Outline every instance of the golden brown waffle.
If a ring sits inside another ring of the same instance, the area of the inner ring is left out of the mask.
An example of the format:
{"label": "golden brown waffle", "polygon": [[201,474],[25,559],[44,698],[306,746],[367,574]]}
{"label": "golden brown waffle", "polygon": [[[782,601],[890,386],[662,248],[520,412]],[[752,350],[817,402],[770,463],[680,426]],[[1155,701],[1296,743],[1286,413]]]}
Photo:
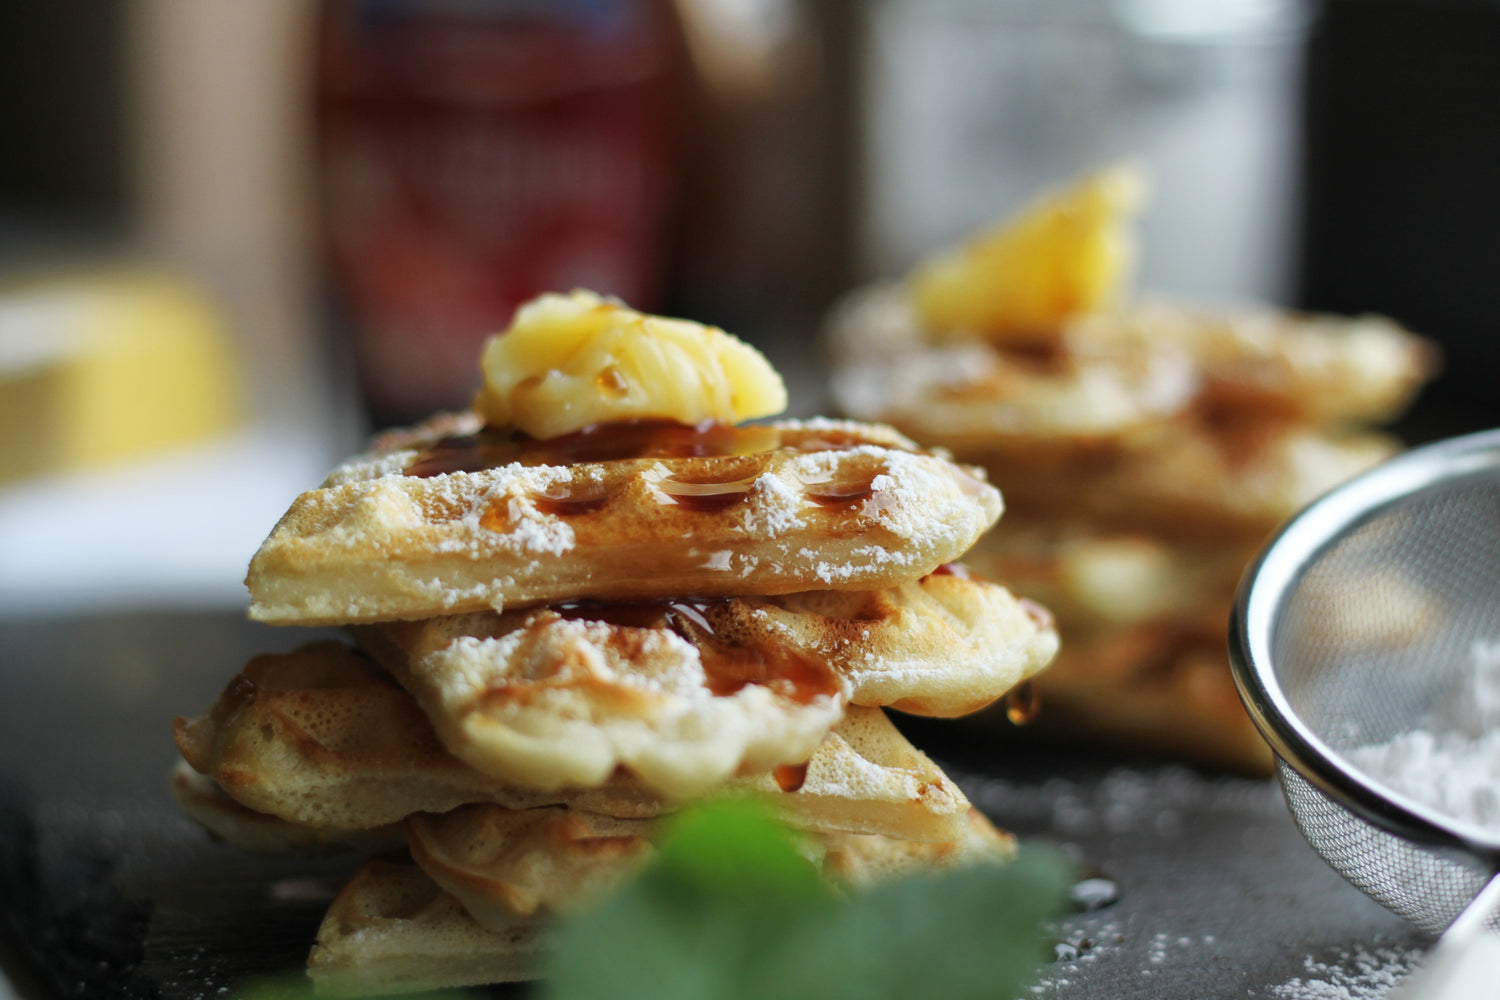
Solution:
{"label": "golden brown waffle", "polygon": [[1268,750],[1243,711],[1230,674],[1225,643],[1230,609],[1240,576],[1259,547],[1257,543],[1229,539],[1174,542],[1144,534],[1112,534],[1074,523],[1037,524],[1033,522],[990,534],[969,554],[975,566],[1001,575],[1046,600],[1057,613],[1064,644],[1054,664],[1033,682],[1041,707],[1034,725],[1041,730],[1063,731],[1098,742],[1126,742],[1133,747],[1198,760],[1253,773],[1266,773],[1271,763]]}
{"label": "golden brown waffle", "polygon": [[1422,384],[1435,375],[1441,363],[1437,346],[1381,316],[1347,317],[1323,314],[1297,314],[1266,308],[1209,309],[1162,301],[1147,301],[1118,313],[1080,317],[1075,338],[1132,347],[1175,345],[1190,353],[1202,377],[1209,406],[1328,425],[1379,424],[1392,420],[1406,408]]}
{"label": "golden brown waffle", "polygon": [[356,830],[311,827],[294,823],[248,808],[223,792],[212,779],[195,771],[184,761],[178,761],[171,774],[170,785],[173,797],[185,814],[218,839],[250,853],[269,855],[315,855],[353,850],[366,854],[375,855],[405,849],[405,833],[400,826],[392,825]]}
{"label": "golden brown waffle", "polygon": [[492,612],[362,627],[355,636],[417,698],[448,749],[480,771],[528,787],[595,786],[622,766],[665,795],[687,798],[738,772],[801,762],[841,713],[845,701],[950,717],[982,708],[1046,665],[1058,646],[1048,612],[954,566],[912,582],[879,591],[816,591],[765,598],[716,598],[624,603],[583,602],[498,614]]}
{"label": "golden brown waffle", "polygon": [[439,886],[459,900],[471,917],[489,930],[502,930],[520,921],[577,911],[598,899],[649,858],[652,821],[603,817],[563,807],[518,811],[479,803],[440,815],[418,814],[407,819],[406,826],[413,861]]}
{"label": "golden brown waffle", "polygon": [[1111,532],[1085,522],[1007,518],[1004,529],[988,533],[966,557],[966,564],[987,577],[1001,579],[1044,604],[1056,616],[1061,633],[1072,635],[1074,630],[1165,621],[1199,621],[1208,609],[1222,613],[1225,629],[1229,605],[1244,570],[1260,548],[1260,539],[1213,538],[1176,540],[1143,532]]}
{"label": "golden brown waffle", "polygon": [[1192,760],[1250,774],[1270,774],[1274,761],[1270,750],[1244,710],[1231,676],[1225,645],[1226,624],[1214,629],[1163,623],[1069,635],[1054,666],[1035,681],[1040,710],[1034,724],[1042,731],[1068,734],[1086,742],[1125,745],[1140,751]]}
{"label": "golden brown waffle", "polygon": [[890,428],[822,420],[734,428],[645,423],[608,427],[541,442],[486,435],[472,414],[432,422],[336,469],[322,487],[298,497],[252,560],[248,577],[254,619],[281,624],[338,624],[414,618],[582,598],[623,599],[785,593],[811,589],[874,589],[916,578],[961,555],[1001,514],[1000,496],[977,472],[920,450]]}
{"label": "golden brown waffle", "polygon": [[941,342],[921,327],[900,286],[877,286],[851,294],[831,315],[827,333],[835,364],[833,388],[840,409],[858,419],[890,422],[921,441],[950,447],[960,456],[1018,440],[1053,446],[1114,440],[1201,408],[1231,408],[1244,415],[1331,425],[1386,422],[1398,415],[1439,365],[1436,346],[1379,317],[1302,316],[1266,309],[1213,310],[1152,301],[1115,312],[1081,316],[1060,327],[1047,348],[1006,349],[979,338]]}
{"label": "golden brown waffle", "polygon": [[916,872],[960,866],[983,861],[1009,861],[1015,857],[1016,843],[1013,835],[997,829],[978,809],[970,809],[964,831],[958,839],[947,842],[903,841],[861,834],[826,834],[821,837],[825,850],[823,869],[826,877],[837,883],[862,888]]}
{"label": "golden brown waffle", "polygon": [[[360,632],[361,639],[416,698],[446,746],[475,769],[514,784],[542,789],[599,786],[621,767],[661,794],[679,799],[694,796],[742,770],[757,771],[805,760],[843,713],[848,687],[828,666],[792,656],[772,656],[763,664],[701,657],[697,648],[670,629],[622,626],[545,610],[529,613],[448,617]],[[636,613],[637,607],[613,608],[613,614]],[[760,677],[740,676],[751,669]]]}
{"label": "golden brown waffle", "polygon": [[952,448],[957,455],[1007,442],[1070,448],[1107,441],[1178,416],[1190,408],[1202,385],[1191,354],[1179,346],[1102,342],[1060,331],[1057,343],[1048,349],[1006,350],[980,339],[930,343],[898,286],[880,286],[854,293],[836,308],[829,321],[828,336],[834,363],[832,390],[841,411],[858,419],[887,421],[926,442]]}
{"label": "golden brown waffle", "polygon": [[1026,518],[1053,516],[1090,520],[1104,529],[1149,531],[1170,538],[1219,538],[1237,546],[1248,540],[1263,541],[1269,532],[1323,492],[1395,454],[1397,441],[1379,433],[1338,434],[1313,425],[1277,421],[1217,423],[1193,414],[1108,445],[1062,450],[993,447],[969,457],[985,465],[995,481],[1007,483],[1007,497],[1014,513]]}
{"label": "golden brown waffle", "polygon": [[[255,657],[205,714],[174,723],[179,748],[193,769],[214,779],[228,795],[245,807],[298,825],[333,831],[354,831],[395,823],[418,811],[444,812],[470,802],[492,802],[517,810],[564,803],[583,811],[622,818],[656,817],[674,805],[622,773],[595,789],[544,792],[516,787],[484,776],[445,751],[414,700],[363,655],[338,643],[320,642],[289,653]],[[805,765],[730,780],[728,788],[764,792],[787,822],[804,828],[839,829],[921,840],[951,840],[968,805],[962,793],[876,709],[850,708],[844,721],[820,743]]]}
{"label": "golden brown waffle", "polygon": [[[584,908],[650,858],[655,823],[593,816],[563,807],[519,812],[480,804],[439,816],[422,814],[407,820],[412,858],[443,890],[455,897],[479,925],[498,932],[518,923],[553,914],[566,914]],[[952,841],[914,841],[838,831],[811,831],[802,838],[801,849],[833,882],[862,888],[900,875],[986,860],[1009,860],[1014,854],[1014,839],[996,830],[982,814],[970,809]]]}
{"label": "golden brown waffle", "polygon": [[[567,910],[573,902],[551,879],[558,857],[535,854],[541,868],[527,868],[518,853],[505,851],[506,835],[484,827],[476,845],[465,845],[460,863],[443,865],[443,880],[462,879],[464,900],[449,893],[420,868],[373,861],[360,869],[335,899],[321,925],[308,969],[319,994],[376,994],[405,992],[535,978],[543,961],[547,924],[540,909],[512,918],[508,907],[511,900],[524,898],[526,904],[543,897]],[[967,815],[958,840],[936,844],[911,844],[883,837],[834,834],[812,836],[811,853],[822,856],[822,871],[831,881],[859,888],[887,879],[924,870],[1010,859],[1014,853],[1014,841],[976,812]],[[623,852],[589,843],[592,820],[585,819],[571,831],[555,828],[554,850],[574,857],[571,879],[584,869],[590,887],[609,884],[637,861],[634,850],[648,850],[644,838],[633,838],[638,846]],[[483,924],[464,907],[472,904],[489,924]],[[539,823],[559,825],[554,814]]]}
{"label": "golden brown waffle", "polygon": [[[367,829],[398,822],[414,811],[444,811],[468,802],[494,800],[519,808],[547,804],[551,797],[513,788],[472,770],[445,750],[411,697],[363,654],[336,642],[323,640],[287,653],[257,656],[234,678],[209,711],[195,718],[174,720],[174,735],[184,759],[198,772],[212,777],[225,792],[246,807],[302,825],[339,830]],[[617,811],[654,808],[653,797],[639,788],[619,787],[610,798]]]}
{"label": "golden brown waffle", "polygon": [[471,919],[454,897],[443,892],[417,867],[374,860],[358,870],[334,900],[324,918],[308,960],[308,971],[317,993],[324,995],[370,995],[399,994],[532,979],[538,974],[544,955],[544,928],[538,923],[521,923],[500,932],[486,930]]}

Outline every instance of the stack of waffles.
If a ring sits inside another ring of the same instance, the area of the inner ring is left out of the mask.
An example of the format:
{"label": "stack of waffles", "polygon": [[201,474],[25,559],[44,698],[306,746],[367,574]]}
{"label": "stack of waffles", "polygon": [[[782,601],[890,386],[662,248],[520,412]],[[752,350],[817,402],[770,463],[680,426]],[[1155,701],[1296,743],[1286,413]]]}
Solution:
{"label": "stack of waffles", "polygon": [[998,519],[1002,500],[983,476],[880,426],[822,420],[737,425],[785,405],[780,379],[754,351],[715,328],[645,316],[585,292],[537,299],[487,349],[477,409],[386,436],[294,502],[250,564],[251,617],[274,624],[344,626],[349,636],[253,659],[203,715],[174,724],[182,759],[173,784],[183,808],[221,838],[255,851],[352,847],[376,855],[334,899],[308,960],[314,983],[325,992],[398,992],[536,976],[550,920],[587,904],[649,857],[658,820],[697,796],[759,795],[803,837],[804,851],[832,882],[853,887],[909,870],[1009,857],[1013,841],[970,807],[960,790],[894,728],[882,709],[956,717],[994,702],[1048,664],[1059,644],[1049,613],[954,563]]}
{"label": "stack of waffles", "polygon": [[1256,772],[1270,769],[1271,755],[1240,708],[1224,652],[1228,614],[1241,571],[1276,527],[1318,494],[1390,455],[1397,444],[1371,428],[1396,417],[1436,365],[1434,347],[1379,317],[1297,316],[1267,309],[1216,310],[1167,302],[1122,302],[1131,253],[1128,222],[1144,191],[1140,174],[1117,166],[1044,197],[997,230],[919,265],[904,282],[855,291],[834,310],[829,323],[836,401],[852,417],[889,422],[925,445],[944,446],[1005,484],[1008,511],[1004,530],[987,535],[966,558],[977,571],[1011,582],[1047,603],[1058,616],[1064,652],[1038,685],[1041,729],[1063,729],[1140,748]]}

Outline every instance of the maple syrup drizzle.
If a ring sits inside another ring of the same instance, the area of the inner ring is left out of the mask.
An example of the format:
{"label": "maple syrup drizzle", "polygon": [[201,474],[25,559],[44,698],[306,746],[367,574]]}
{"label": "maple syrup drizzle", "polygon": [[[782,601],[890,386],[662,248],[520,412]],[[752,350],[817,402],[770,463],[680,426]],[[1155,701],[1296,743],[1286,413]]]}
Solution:
{"label": "maple syrup drizzle", "polygon": [[533,504],[538,511],[544,514],[563,517],[587,513],[601,509],[607,504],[612,494],[606,486],[596,483],[558,484],[532,495]]}
{"label": "maple syrup drizzle", "polygon": [[798,704],[808,705],[818,698],[835,696],[842,690],[835,673],[826,666],[781,643],[762,638],[752,646],[739,645],[719,635],[713,627],[714,609],[728,603],[732,598],[681,598],[661,600],[617,601],[580,600],[550,606],[564,619],[602,622],[618,626],[644,628],[667,628],[698,646],[708,688],[716,696],[730,696],[750,685],[761,685]]}
{"label": "maple syrup drizzle", "polygon": [[691,426],[670,420],[640,418],[598,423],[566,435],[544,439],[532,438],[518,431],[484,428],[472,434],[447,436],[432,443],[404,469],[406,476],[429,477],[451,473],[472,473],[513,463],[529,466],[592,463],[647,458],[713,457],[755,454],[783,447],[782,435],[777,429],[760,425],[741,427],[710,421]]}
{"label": "maple syrup drizzle", "polygon": [[777,766],[773,771],[773,777],[780,790],[787,793],[793,793],[799,791],[805,783],[808,771],[808,762],[798,764]]}
{"label": "maple syrup drizzle", "polygon": [[1024,726],[1033,721],[1040,712],[1041,700],[1032,682],[1027,680],[1013,688],[1005,697],[1005,709],[1008,720],[1018,726]]}
{"label": "maple syrup drizzle", "polygon": [[655,486],[676,505],[698,512],[711,512],[725,509],[745,499],[754,485],[754,477],[722,482],[697,483],[679,480],[673,476],[656,481]]}
{"label": "maple syrup drizzle", "polygon": [[855,509],[871,498],[873,491],[873,476],[857,480],[847,481],[830,480],[826,481],[804,483],[802,487],[804,495],[807,499],[825,508],[851,510]]}
{"label": "maple syrup drizzle", "polygon": [[799,704],[810,704],[819,697],[836,695],[840,689],[835,676],[826,666],[780,644],[752,648],[725,646],[714,648],[700,647],[709,690],[717,696],[730,696],[751,685],[765,686],[777,694]]}

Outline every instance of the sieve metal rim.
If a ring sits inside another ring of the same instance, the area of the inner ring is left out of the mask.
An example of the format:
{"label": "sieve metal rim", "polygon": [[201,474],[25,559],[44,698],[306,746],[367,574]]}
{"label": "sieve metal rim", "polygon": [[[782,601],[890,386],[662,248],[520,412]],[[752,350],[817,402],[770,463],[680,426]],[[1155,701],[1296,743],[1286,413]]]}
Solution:
{"label": "sieve metal rim", "polygon": [[1347,533],[1391,507],[1417,497],[1424,491],[1484,478],[1500,479],[1500,428],[1462,436],[1413,449],[1345,483],[1312,502],[1280,529],[1242,576],[1229,621],[1229,652],[1233,678],[1249,716],[1278,757],[1300,776],[1340,806],[1373,825],[1404,838],[1445,848],[1459,848],[1486,859],[1493,867],[1500,867],[1500,835],[1454,820],[1418,802],[1381,787],[1347,763],[1340,753],[1321,740],[1293,709],[1277,679],[1271,649],[1275,626],[1298,580],[1320,555]]}

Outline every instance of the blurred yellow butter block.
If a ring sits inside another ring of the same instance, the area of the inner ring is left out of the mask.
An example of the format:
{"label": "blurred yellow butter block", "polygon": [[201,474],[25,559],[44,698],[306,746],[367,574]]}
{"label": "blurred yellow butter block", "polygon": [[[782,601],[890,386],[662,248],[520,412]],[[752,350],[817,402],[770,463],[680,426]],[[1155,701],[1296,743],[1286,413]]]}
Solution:
{"label": "blurred yellow butter block", "polygon": [[112,268],[24,275],[0,280],[0,482],[114,463],[210,439],[238,425],[245,407],[241,373],[223,314],[206,291],[193,282],[161,269]]}

